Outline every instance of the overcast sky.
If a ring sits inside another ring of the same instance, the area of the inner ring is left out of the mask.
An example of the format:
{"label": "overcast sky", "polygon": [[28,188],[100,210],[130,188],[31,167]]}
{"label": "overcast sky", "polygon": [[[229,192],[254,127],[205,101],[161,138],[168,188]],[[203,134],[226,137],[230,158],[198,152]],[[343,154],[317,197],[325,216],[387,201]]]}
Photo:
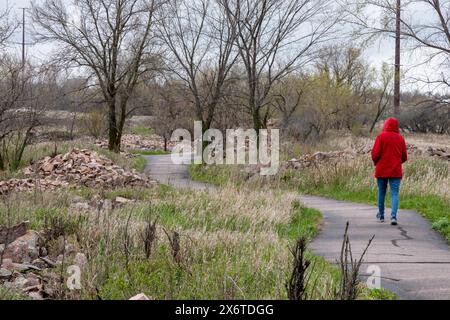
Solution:
{"label": "overcast sky", "polygon": [[[388,38],[383,40],[378,41],[365,50],[364,55],[365,59],[374,67],[379,68],[383,62],[393,65],[394,49],[394,38]],[[404,73],[408,69],[407,76],[413,76],[411,77],[423,76],[433,70],[434,66],[426,65],[417,66],[424,57],[419,53],[415,53],[412,57],[410,53],[405,53],[402,58],[402,65]],[[36,58],[37,59],[44,59],[49,56],[53,47],[48,44],[42,44],[36,43],[27,46],[27,56]],[[4,8],[9,4],[13,13],[20,17],[22,13],[20,7],[30,7],[30,0],[0,0],[0,9]],[[13,51],[20,55],[21,49],[20,43],[22,38],[21,34],[22,32],[20,27],[16,32],[9,45],[12,51]],[[420,16],[422,20],[426,14],[421,8],[414,8],[421,13]],[[421,91],[427,91],[431,89],[428,87],[420,86]],[[30,34],[27,32],[27,43],[32,41]],[[416,85],[412,86],[408,85],[408,89],[414,89]],[[29,15],[27,21],[30,22]]]}

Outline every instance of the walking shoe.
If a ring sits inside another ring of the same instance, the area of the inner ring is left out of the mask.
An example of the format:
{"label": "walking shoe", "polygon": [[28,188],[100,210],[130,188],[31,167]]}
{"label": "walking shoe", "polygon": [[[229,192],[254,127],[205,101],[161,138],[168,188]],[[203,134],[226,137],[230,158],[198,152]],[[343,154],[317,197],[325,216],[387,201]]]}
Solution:
{"label": "walking shoe", "polygon": [[378,214],[376,216],[377,220],[379,220],[379,222],[383,223],[384,221],[384,217],[382,217],[381,218],[380,213],[376,213]]}
{"label": "walking shoe", "polygon": [[391,225],[395,226],[395,225],[399,224],[397,222],[397,219],[393,218],[391,220]]}

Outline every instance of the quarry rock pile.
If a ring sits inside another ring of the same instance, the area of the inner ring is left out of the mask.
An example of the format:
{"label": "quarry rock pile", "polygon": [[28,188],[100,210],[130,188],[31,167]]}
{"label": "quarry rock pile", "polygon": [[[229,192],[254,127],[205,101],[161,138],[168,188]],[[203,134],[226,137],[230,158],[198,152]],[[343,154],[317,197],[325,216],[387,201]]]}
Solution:
{"label": "quarry rock pile", "polygon": [[54,181],[59,181],[73,183],[77,185],[92,186],[108,186],[112,187],[123,186],[148,186],[155,182],[134,170],[127,170],[115,164],[107,158],[99,155],[95,152],[84,149],[82,150],[75,149],[65,154],[60,154],[54,157],[46,157],[39,161],[35,164],[25,169],[24,173],[30,177],[36,176]]}
{"label": "quarry rock pile", "polygon": [[52,190],[64,186],[70,185],[95,187],[111,187],[138,186],[147,187],[157,183],[148,177],[133,170],[127,170],[115,164],[110,160],[92,151],[84,150],[74,149],[66,154],[59,154],[53,157],[45,157],[22,171],[27,178],[21,179],[12,179],[5,181],[0,181],[0,194],[5,194],[12,190],[17,191],[27,191],[35,188],[39,188],[43,190]]}

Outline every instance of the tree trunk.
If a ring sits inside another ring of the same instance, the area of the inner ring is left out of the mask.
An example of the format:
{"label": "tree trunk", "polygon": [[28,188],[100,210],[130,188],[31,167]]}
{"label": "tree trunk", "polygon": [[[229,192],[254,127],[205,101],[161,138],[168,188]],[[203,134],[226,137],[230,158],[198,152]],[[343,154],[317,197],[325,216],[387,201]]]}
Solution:
{"label": "tree trunk", "polygon": [[109,134],[108,149],[114,152],[119,153],[120,151],[120,143],[121,137],[119,137],[119,132],[117,124],[116,113],[115,103],[114,102],[109,104],[109,112],[108,116],[109,120]]}
{"label": "tree trunk", "polygon": [[3,157],[2,157],[0,153],[0,171],[4,171],[5,170],[5,166]]}
{"label": "tree trunk", "polygon": [[261,121],[261,116],[259,110],[259,108],[255,108],[252,115],[253,119],[253,126],[256,131],[257,136],[259,136],[259,131],[263,126],[262,119]]}

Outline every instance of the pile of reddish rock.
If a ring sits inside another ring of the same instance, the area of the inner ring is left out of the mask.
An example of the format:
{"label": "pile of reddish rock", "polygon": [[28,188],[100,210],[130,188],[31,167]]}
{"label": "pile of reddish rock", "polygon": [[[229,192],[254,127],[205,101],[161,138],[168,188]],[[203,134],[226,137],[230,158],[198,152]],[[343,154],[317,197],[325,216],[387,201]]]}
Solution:
{"label": "pile of reddish rock", "polygon": [[60,154],[53,157],[46,157],[31,166],[24,169],[25,179],[12,179],[5,181],[0,181],[0,194],[8,194],[11,190],[18,191],[28,191],[37,188],[44,190],[51,190],[69,185],[82,186],[114,187],[133,186],[139,186],[148,187],[157,183],[145,175],[139,173],[134,170],[127,170],[115,164],[110,160],[92,151],[74,149],[66,154]]}
{"label": "pile of reddish rock", "polygon": [[8,194],[12,191],[17,192],[37,190],[37,189],[46,190],[54,190],[58,188],[68,186],[69,184],[68,182],[60,181],[55,181],[44,179],[37,178],[37,179],[28,178],[26,179],[11,179],[4,181],[0,181],[0,195]]}
{"label": "pile of reddish rock", "polygon": [[317,152],[313,154],[307,154],[297,159],[295,158],[290,160],[285,163],[285,169],[301,169],[309,167],[316,164],[327,162],[348,160],[356,158],[356,153],[352,151],[333,151],[331,152]]}
{"label": "pile of reddish rock", "polygon": [[[152,151],[159,150],[164,150],[164,141],[162,137],[158,135],[152,135],[148,137],[143,137],[139,135],[131,134],[123,134],[121,142],[122,150],[148,150]],[[99,139],[94,142],[94,144],[102,148],[108,148],[108,141],[104,139]],[[169,141],[167,146],[170,150],[174,144]]]}
{"label": "pile of reddish rock", "polygon": [[[87,264],[87,259],[84,253],[79,252],[61,235],[53,235],[45,230],[38,232],[32,230],[28,230],[28,223],[26,222],[10,227],[0,226],[0,285],[12,294],[17,294],[26,295],[33,299],[58,298],[60,293],[61,285],[64,285],[64,278],[61,278],[61,265],[73,265],[83,269]],[[49,243],[54,244],[49,247]]]}

